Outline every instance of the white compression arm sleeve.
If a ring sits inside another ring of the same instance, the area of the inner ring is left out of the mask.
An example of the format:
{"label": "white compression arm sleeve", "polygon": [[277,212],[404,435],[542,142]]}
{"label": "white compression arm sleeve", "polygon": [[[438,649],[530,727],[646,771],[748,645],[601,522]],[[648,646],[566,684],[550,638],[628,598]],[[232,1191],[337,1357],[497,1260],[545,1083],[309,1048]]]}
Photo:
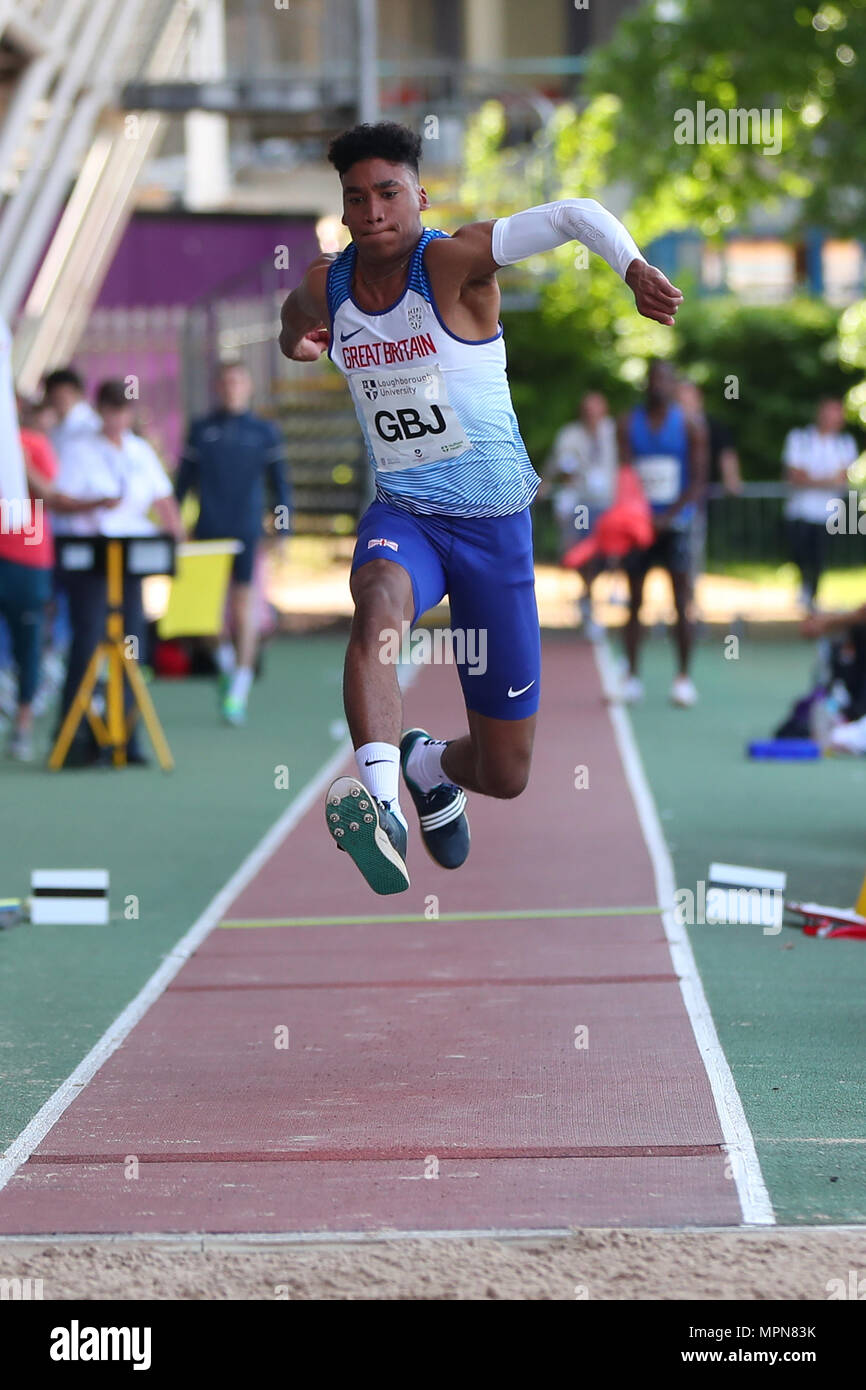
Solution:
{"label": "white compression arm sleeve", "polygon": [[505,266],[572,241],[577,240],[599,255],[624,278],[629,265],[635,259],[645,259],[623,224],[594,199],[566,199],[556,202],[537,206],[496,221],[492,230],[492,256],[498,265]]}

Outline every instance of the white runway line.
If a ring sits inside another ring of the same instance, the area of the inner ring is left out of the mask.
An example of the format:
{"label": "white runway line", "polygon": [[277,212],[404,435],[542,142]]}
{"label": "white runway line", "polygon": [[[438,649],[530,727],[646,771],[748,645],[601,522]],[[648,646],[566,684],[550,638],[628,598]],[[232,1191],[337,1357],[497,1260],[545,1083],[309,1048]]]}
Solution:
{"label": "white runway line", "polygon": [[114,1021],[68,1078],[53,1093],[26,1127],[0,1157],[0,1191],[27,1159],[71,1103],[123,1041],[222,917],[230,904],[254,877],[264,863],[335,777],[352,754],[352,742],[347,740],[311,780],[267,832],[172,950],[136,996]]}
{"label": "white runway line", "polygon": [[[623,705],[608,702],[608,711],[654,873],[658,902],[663,906],[662,921],[686,1008],[708,1076],[724,1137],[745,1224],[765,1226],[775,1224],[775,1216],[760,1166],[749,1124],[710,1012],[685,926],[677,923],[674,913],[675,876],[674,868],[628,715]],[[607,644],[596,644],[594,651],[604,694],[612,691],[616,679],[612,654]]]}

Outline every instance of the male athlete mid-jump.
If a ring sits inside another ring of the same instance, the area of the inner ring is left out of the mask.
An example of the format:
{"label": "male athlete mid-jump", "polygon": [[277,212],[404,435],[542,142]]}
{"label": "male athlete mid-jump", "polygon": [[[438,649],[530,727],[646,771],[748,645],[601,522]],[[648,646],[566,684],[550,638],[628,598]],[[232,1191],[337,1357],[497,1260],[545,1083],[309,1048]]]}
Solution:
{"label": "male athlete mid-jump", "polygon": [[[282,306],[280,347],[289,359],[315,362],[326,349],[348,382],[376,478],[376,498],[360,520],[350,582],[355,611],[345,662],[344,703],[359,775],[335,780],[325,801],[328,830],[378,894],[407,889],[407,826],[398,798],[401,770],[420,817],[421,838],[434,861],[457,869],[469,854],[466,790],[500,798],[517,797],[528,781],[540,683],[540,636],[535,597],[530,505],[540,483],[522,441],[509,392],[497,270],[575,239],[596,252],[624,278],[642,315],[671,326],[682,295],[659,270],[647,264],[623,225],[593,199],[565,199],[497,220],[465,225],[452,235],[421,225],[428,198],[418,180],[422,139],[400,124],[359,125],[334,140],[328,154],[342,181],[343,215],[352,243],[338,256],[320,256]],[[422,728],[402,733],[402,700],[387,634],[402,633],[448,593],[458,654],[484,653],[485,661],[457,660],[470,732],[450,741],[435,740]]]}

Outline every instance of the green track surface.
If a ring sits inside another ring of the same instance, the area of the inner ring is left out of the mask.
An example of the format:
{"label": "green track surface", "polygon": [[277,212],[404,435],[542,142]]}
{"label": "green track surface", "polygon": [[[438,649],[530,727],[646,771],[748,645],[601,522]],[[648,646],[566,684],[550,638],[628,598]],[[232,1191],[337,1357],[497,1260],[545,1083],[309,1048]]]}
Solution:
{"label": "green track surface", "polygon": [[[27,896],[32,868],[97,867],[110,869],[111,926],[19,927],[0,932],[0,1151],[24,1127],[138,991],[284,809],[337,748],[335,721],[342,723],[341,674],[345,637],[313,637],[275,641],[267,651],[265,673],[251,693],[249,724],[231,729],[219,721],[213,681],[155,682],[151,690],[177,765],[168,775],[156,767],[49,772],[41,767],[3,763],[0,787],[0,896]],[[289,790],[275,788],[275,768],[282,764],[289,768]],[[127,895],[139,897],[139,920],[123,916]]]}
{"label": "green track surface", "polygon": [[[726,660],[722,631],[701,644],[693,673],[702,698],[694,710],[676,710],[666,701],[674,666],[671,646],[662,635],[648,641],[644,664],[646,701],[633,712],[633,725],[674,862],[677,887],[694,891],[714,860],[787,871],[789,897],[852,907],[866,869],[866,760],[827,759],[805,763],[750,762],[744,752],[749,739],[769,737],[795,699],[810,687],[812,650],[805,642],[754,633],[741,639],[738,660]],[[866,1088],[864,1084],[864,1013],[866,1009],[866,941],[818,940],[789,925],[778,936],[764,935],[760,927],[693,925],[689,933],[711,1010],[750,1124],[778,1220],[783,1223],[866,1222]]]}

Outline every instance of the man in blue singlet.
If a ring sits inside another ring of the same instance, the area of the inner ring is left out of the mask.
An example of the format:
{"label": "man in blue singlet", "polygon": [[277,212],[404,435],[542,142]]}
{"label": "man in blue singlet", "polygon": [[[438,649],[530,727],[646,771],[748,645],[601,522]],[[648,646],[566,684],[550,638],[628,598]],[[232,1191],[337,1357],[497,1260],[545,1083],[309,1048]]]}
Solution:
{"label": "man in blue singlet", "polygon": [[[345,662],[344,700],[359,776],[336,779],[325,801],[327,829],[377,893],[394,893],[408,888],[406,822],[399,804],[400,769],[419,815],[423,843],[437,864],[454,869],[464,862],[469,848],[466,790],[504,799],[519,796],[528,779],[539,694],[540,654],[529,506],[540,483],[525,450],[511,403],[499,311],[498,268],[577,239],[594,250],[626,280],[641,314],[670,326],[682,297],[661,272],[647,264],[623,225],[593,199],[566,199],[505,218],[463,226],[452,236],[421,224],[429,200],[418,179],[422,139],[404,126],[385,123],[348,130],[331,144],[329,156],[342,181],[343,218],[352,242],[339,256],[319,256],[282,307],[280,347],[289,359],[315,362],[326,349],[348,382],[376,478],[376,496],[360,523],[350,582],[356,610]],[[452,638],[470,732],[448,742],[417,728],[401,734],[402,708],[394,655],[396,638],[448,593]]]}
{"label": "man in blue singlet", "polygon": [[700,503],[707,488],[708,451],[706,426],[700,418],[686,414],[675,400],[676,376],[672,363],[658,358],[649,363],[646,402],[618,421],[620,464],[632,463],[638,473],[653,514],[656,536],[650,547],[632,552],[624,562],[630,588],[630,612],[624,631],[628,668],[619,695],[624,702],[635,703],[643,697],[643,686],[637,671],[642,629],[639,616],[646,576],[652,568],[665,568],[670,575],[676,611],[675,636],[679,665],[669,696],[678,707],[692,707],[699,698],[689,671],[693,640],[691,609],[693,591],[692,530]]}

